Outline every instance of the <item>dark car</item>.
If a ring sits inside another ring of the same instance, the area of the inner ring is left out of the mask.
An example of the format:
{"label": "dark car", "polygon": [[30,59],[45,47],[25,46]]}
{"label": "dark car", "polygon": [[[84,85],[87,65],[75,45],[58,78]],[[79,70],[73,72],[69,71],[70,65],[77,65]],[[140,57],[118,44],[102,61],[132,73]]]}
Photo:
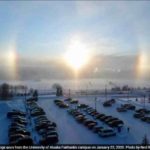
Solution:
{"label": "dark car", "polygon": [[104,114],[100,114],[94,117],[97,119],[101,119],[100,118],[106,115]]}
{"label": "dark car", "polygon": [[90,130],[91,129],[97,125],[97,123],[96,122],[92,122],[92,123],[87,124],[87,126]]}
{"label": "dark car", "polygon": [[136,107],[134,105],[130,104],[124,104],[124,107],[130,110],[135,110]]}
{"label": "dark car", "polygon": [[137,113],[144,113],[149,114],[150,112],[150,110],[143,108],[136,110]]}
{"label": "dark car", "polygon": [[47,128],[43,128],[38,131],[39,134],[41,135],[45,135],[47,132],[52,131],[56,131],[56,128],[54,127],[49,127]]}
{"label": "dark car", "polygon": [[84,116],[81,116],[83,117],[79,117],[75,119],[80,123],[82,123],[86,120],[87,120],[89,119]]}
{"label": "dark car", "polygon": [[90,114],[90,115],[94,117],[94,116],[100,114],[96,111],[95,111]]}
{"label": "dark car", "polygon": [[56,123],[52,122],[50,123],[41,123],[36,125],[35,128],[37,131],[38,131],[43,128],[47,128],[53,126],[51,127],[56,127]]}
{"label": "dark car", "polygon": [[150,123],[150,117],[142,117],[141,120],[145,122]]}
{"label": "dark car", "polygon": [[22,146],[27,145],[32,146],[34,144],[32,138],[27,136],[23,138],[19,138],[11,142],[10,141],[10,145],[18,145]]}
{"label": "dark car", "polygon": [[78,104],[77,108],[87,108],[88,106],[89,105],[83,104]]}
{"label": "dark car", "polygon": [[16,119],[18,118],[12,120],[15,122],[23,125],[27,125],[27,121],[21,120],[23,119]]}
{"label": "dark car", "polygon": [[11,111],[7,113],[7,117],[10,118],[15,115],[21,116],[25,117],[27,115],[23,112],[19,111]]}
{"label": "dark car", "polygon": [[112,117],[114,118],[109,118],[104,121],[106,123],[113,122],[111,121],[120,120],[117,118]]}
{"label": "dark car", "polygon": [[82,113],[77,111],[75,111],[71,114],[74,116],[82,115]]}
{"label": "dark car", "polygon": [[104,102],[103,105],[105,107],[109,107],[113,105],[109,102]]}
{"label": "dark car", "polygon": [[48,118],[44,115],[40,115],[34,118],[36,119],[33,120],[38,121],[42,119],[46,119],[45,120]]}
{"label": "dark car", "polygon": [[120,107],[116,108],[118,112],[126,112],[128,110],[124,107]]}
{"label": "dark car", "polygon": [[46,137],[54,135],[58,137],[58,134],[56,130],[54,131],[48,131],[42,136],[45,137]]}
{"label": "dark car", "polygon": [[9,136],[9,142],[14,141],[20,138],[24,138],[26,136],[22,134],[13,134]]}
{"label": "dark car", "polygon": [[63,102],[61,100],[54,100],[55,103]]}
{"label": "dark car", "polygon": [[10,127],[16,127],[25,128],[26,126],[27,125],[21,124],[18,122],[12,122],[10,125]]}
{"label": "dark car", "polygon": [[134,118],[142,118],[146,115],[143,113],[136,113],[132,116],[134,116]]}
{"label": "dark car", "polygon": [[85,120],[84,123],[85,126],[88,126],[88,124],[93,123],[95,123],[97,126],[97,122],[92,120]]}
{"label": "dark car", "polygon": [[107,119],[112,118],[112,116],[105,116],[100,118],[101,121],[105,121]]}
{"label": "dark car", "polygon": [[19,130],[9,132],[9,135],[18,134],[27,135],[25,136],[30,136],[31,135],[29,131],[28,133],[28,131],[19,129]]}
{"label": "dark car", "polygon": [[58,136],[54,135],[49,135],[51,136],[47,136],[46,138],[43,138],[39,141],[40,145],[47,145],[56,144],[58,141]]}
{"label": "dark car", "polygon": [[113,121],[108,123],[109,126],[112,127],[117,127],[125,125],[123,124],[125,123],[121,120],[116,120],[118,121]]}
{"label": "dark car", "polygon": [[58,106],[61,108],[68,108],[70,106],[68,104],[64,103],[60,103]]}
{"label": "dark car", "polygon": [[31,116],[36,117],[34,116],[45,115],[45,112],[43,111],[34,111],[36,112],[32,112],[31,115]]}
{"label": "dark car", "polygon": [[25,127],[15,126],[11,126],[8,131],[8,132],[12,132],[13,131],[14,132],[18,130],[26,130],[26,128]]}

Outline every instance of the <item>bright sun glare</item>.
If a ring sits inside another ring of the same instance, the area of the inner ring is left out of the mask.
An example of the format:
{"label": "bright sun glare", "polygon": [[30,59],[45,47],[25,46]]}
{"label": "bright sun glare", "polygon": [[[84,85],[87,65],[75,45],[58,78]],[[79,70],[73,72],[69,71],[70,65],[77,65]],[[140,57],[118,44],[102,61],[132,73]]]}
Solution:
{"label": "bright sun glare", "polygon": [[85,44],[83,44],[80,40],[76,39],[77,40],[74,40],[71,42],[67,52],[65,54],[65,60],[69,66],[76,70],[79,70],[80,69],[88,63],[89,59],[89,53],[88,49]]}

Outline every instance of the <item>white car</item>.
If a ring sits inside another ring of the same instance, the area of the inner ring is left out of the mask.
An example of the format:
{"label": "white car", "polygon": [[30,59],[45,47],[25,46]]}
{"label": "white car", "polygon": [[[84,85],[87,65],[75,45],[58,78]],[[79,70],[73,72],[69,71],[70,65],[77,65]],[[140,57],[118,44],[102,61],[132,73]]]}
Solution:
{"label": "white car", "polygon": [[116,136],[116,131],[115,133],[114,129],[110,128],[105,128],[101,129],[98,133],[101,137],[107,137],[112,136]]}

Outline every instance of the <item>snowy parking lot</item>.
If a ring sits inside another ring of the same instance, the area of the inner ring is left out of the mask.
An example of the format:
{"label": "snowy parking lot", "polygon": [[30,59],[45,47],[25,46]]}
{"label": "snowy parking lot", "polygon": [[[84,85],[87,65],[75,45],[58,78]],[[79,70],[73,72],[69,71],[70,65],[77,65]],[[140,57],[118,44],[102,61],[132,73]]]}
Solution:
{"label": "snowy parking lot", "polygon": [[[42,96],[44,97],[40,97],[37,103],[41,108],[43,108],[46,113],[47,118],[52,121],[54,121],[57,125],[57,131],[59,136],[59,140],[58,144],[141,144],[143,138],[146,133],[149,140],[150,138],[149,132],[150,126],[150,124],[142,121],[133,117],[134,111],[135,110],[129,110],[126,112],[117,112],[116,109],[118,107],[122,104],[126,103],[126,99],[117,99],[115,104],[114,104],[110,107],[105,107],[102,105],[105,100],[104,97],[98,97],[96,102],[94,101],[95,97],[93,96],[87,96],[75,97],[79,102],[80,103],[88,104],[90,106],[94,108],[95,108],[95,104],[98,112],[113,116],[123,120],[124,124],[123,128],[122,129],[120,133],[116,128],[116,136],[108,137],[107,138],[101,137],[87,128],[82,124],[78,123],[72,116],[68,114],[67,109],[68,108],[59,108],[59,107],[55,105],[54,100],[57,99],[55,96],[46,96],[48,97]],[[0,144],[8,144],[8,129],[10,124],[10,120],[6,117],[7,112],[13,109],[18,109],[24,111],[25,111],[25,108],[24,101],[22,98],[18,98],[11,101],[1,101],[0,104],[0,124],[1,128],[0,133]],[[30,132],[35,144],[38,144],[39,138],[40,138],[36,132],[33,128],[31,122],[31,125],[27,127]],[[134,100],[129,103],[133,103],[137,106],[135,107],[139,108],[143,106],[138,104],[136,105]],[[99,125],[101,125],[105,126],[105,124],[98,120],[94,120],[97,121]],[[71,108],[76,108],[75,104],[71,104],[67,103],[69,104]],[[87,117],[91,118],[92,117],[85,113]],[[128,133],[127,128],[130,127],[130,131]],[[59,99],[63,100],[66,98],[61,97]]]}

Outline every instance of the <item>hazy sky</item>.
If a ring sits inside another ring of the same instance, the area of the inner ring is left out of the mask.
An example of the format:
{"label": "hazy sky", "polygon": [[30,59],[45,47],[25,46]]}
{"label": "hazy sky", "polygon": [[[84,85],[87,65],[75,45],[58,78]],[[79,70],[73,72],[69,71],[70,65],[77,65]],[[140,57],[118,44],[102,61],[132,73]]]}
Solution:
{"label": "hazy sky", "polygon": [[[100,1],[70,1],[56,1],[58,2],[50,1],[34,1],[30,2],[20,1],[6,1],[8,2],[0,1],[0,50],[1,56],[11,49],[14,49],[16,53],[18,58],[29,58],[40,59],[46,58],[50,59],[54,57],[58,58],[65,53],[71,39],[77,37],[96,55],[100,54],[105,55],[139,55],[143,53],[149,58],[149,59],[150,27],[150,1],[106,1],[108,2]],[[149,61],[144,61],[144,63],[149,63]]]}
{"label": "hazy sky", "polygon": [[6,2],[0,1],[0,47],[2,52],[7,49],[8,45],[12,45],[15,44],[17,48],[17,52],[21,55],[26,56],[35,56],[33,55],[39,56],[43,55],[56,56],[55,54],[61,55],[65,50],[66,45],[69,39],[77,35],[81,37],[85,42],[89,43],[95,52],[100,53],[117,53],[121,54],[128,53],[136,53],[139,49],[139,45],[145,48],[149,47],[150,33],[149,26],[150,28],[150,2],[146,1],[142,2],[142,1],[136,2],[138,1],[126,2],[110,1],[106,2],[102,1],[89,2],[85,1],[76,1],[71,2],[65,1],[61,2],[47,1],[42,2],[35,1],[29,2],[21,1]]}

